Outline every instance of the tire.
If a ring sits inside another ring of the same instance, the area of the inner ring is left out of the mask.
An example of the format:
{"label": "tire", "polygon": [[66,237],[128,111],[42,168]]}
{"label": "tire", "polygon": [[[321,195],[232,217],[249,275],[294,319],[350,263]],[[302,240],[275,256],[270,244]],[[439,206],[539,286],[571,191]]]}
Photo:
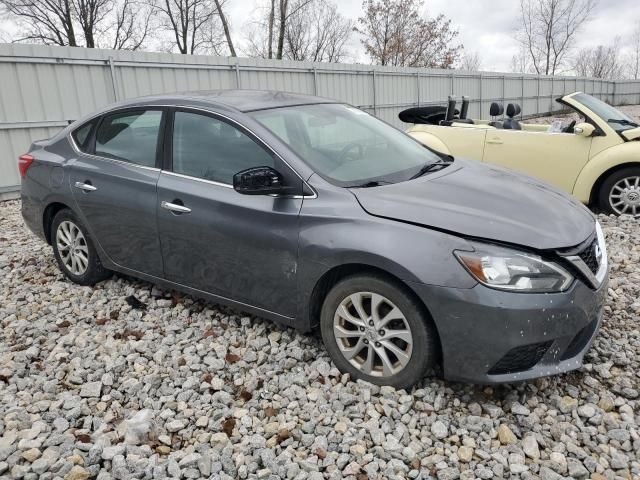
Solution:
{"label": "tire", "polygon": [[606,178],[602,184],[598,193],[598,203],[600,207],[604,212],[617,215],[624,214],[630,214],[636,216],[640,216],[640,167],[628,167],[613,173]]}
{"label": "tire", "polygon": [[[93,285],[109,277],[112,273],[103,267],[89,233],[72,210],[68,209],[62,209],[55,214],[51,226],[51,240],[55,257],[59,267],[65,276],[75,283],[86,286]],[[75,253],[69,252],[70,248]],[[71,247],[68,245],[76,245]]]}
{"label": "tire", "polygon": [[[439,344],[437,334],[432,322],[420,304],[400,285],[380,275],[368,274],[350,276],[340,281],[329,291],[322,306],[320,323],[323,341],[330,356],[340,371],[350,374],[352,379],[361,379],[377,385],[388,385],[398,388],[408,388],[420,381],[435,363]],[[372,305],[376,305],[377,319],[372,327],[370,324]],[[380,350],[385,352],[388,362],[386,372]],[[386,317],[395,305],[402,316],[393,313],[391,317]],[[405,339],[407,329],[410,333],[411,346]],[[358,314],[357,303],[364,309],[364,314]],[[366,322],[359,322],[361,316],[367,316]],[[374,352],[370,362],[370,352]]]}

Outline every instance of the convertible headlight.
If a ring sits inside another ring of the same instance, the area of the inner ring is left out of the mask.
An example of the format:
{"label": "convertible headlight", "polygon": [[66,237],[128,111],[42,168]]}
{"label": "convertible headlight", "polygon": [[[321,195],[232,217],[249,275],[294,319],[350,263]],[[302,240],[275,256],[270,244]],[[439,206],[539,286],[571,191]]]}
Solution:
{"label": "convertible headlight", "polygon": [[474,244],[475,251],[455,251],[454,253],[463,266],[481,283],[493,288],[512,291],[535,293],[547,293],[564,291],[570,286],[573,280],[573,276],[559,265],[553,262],[544,260],[537,255],[497,246]]}

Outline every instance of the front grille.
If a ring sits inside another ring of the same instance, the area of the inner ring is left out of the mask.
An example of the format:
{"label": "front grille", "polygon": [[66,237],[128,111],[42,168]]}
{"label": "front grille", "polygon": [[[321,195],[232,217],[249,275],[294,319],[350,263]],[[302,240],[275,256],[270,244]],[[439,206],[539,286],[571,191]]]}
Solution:
{"label": "front grille", "polygon": [[596,237],[585,249],[581,251],[578,255],[591,271],[595,274],[597,273],[599,267],[599,263],[598,259],[596,255],[596,251],[598,246],[598,241]]}
{"label": "front grille", "polygon": [[561,357],[561,360],[566,360],[571,358],[577,355],[585,346],[591,338],[598,324],[598,320],[595,319],[578,332],[567,347]]}
{"label": "front grille", "polygon": [[540,361],[551,345],[553,341],[543,342],[516,347],[512,349],[506,354],[492,367],[488,373],[492,375],[514,373],[528,370]]}

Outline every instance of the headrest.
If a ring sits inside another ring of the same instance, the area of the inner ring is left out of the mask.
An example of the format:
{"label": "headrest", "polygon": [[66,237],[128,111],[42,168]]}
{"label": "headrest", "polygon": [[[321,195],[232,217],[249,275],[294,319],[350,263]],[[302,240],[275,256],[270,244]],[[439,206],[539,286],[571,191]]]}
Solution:
{"label": "headrest", "polygon": [[510,103],[511,104],[508,104],[506,112],[507,116],[511,118],[517,115],[521,112],[521,108],[518,104],[514,104]]}
{"label": "headrest", "polygon": [[504,110],[504,109],[503,105],[501,105],[495,102],[493,102],[490,107],[490,115],[493,116],[498,116],[503,114]]}

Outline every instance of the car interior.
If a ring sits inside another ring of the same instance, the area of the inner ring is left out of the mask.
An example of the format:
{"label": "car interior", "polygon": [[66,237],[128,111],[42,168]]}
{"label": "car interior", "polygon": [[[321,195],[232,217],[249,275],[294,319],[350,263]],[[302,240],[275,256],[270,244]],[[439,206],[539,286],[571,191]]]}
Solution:
{"label": "car interior", "polygon": [[460,110],[456,108],[456,97],[450,95],[446,106],[435,106],[413,107],[399,112],[399,119],[406,123],[475,128],[480,129],[496,129],[522,131],[554,133],[568,133],[573,134],[577,120],[573,119],[565,122],[558,120],[549,125],[530,123],[521,123],[522,117],[522,107],[516,103],[508,103],[505,110],[504,105],[495,102],[491,103],[489,111],[489,120],[474,119],[468,118],[469,98],[463,95]]}

